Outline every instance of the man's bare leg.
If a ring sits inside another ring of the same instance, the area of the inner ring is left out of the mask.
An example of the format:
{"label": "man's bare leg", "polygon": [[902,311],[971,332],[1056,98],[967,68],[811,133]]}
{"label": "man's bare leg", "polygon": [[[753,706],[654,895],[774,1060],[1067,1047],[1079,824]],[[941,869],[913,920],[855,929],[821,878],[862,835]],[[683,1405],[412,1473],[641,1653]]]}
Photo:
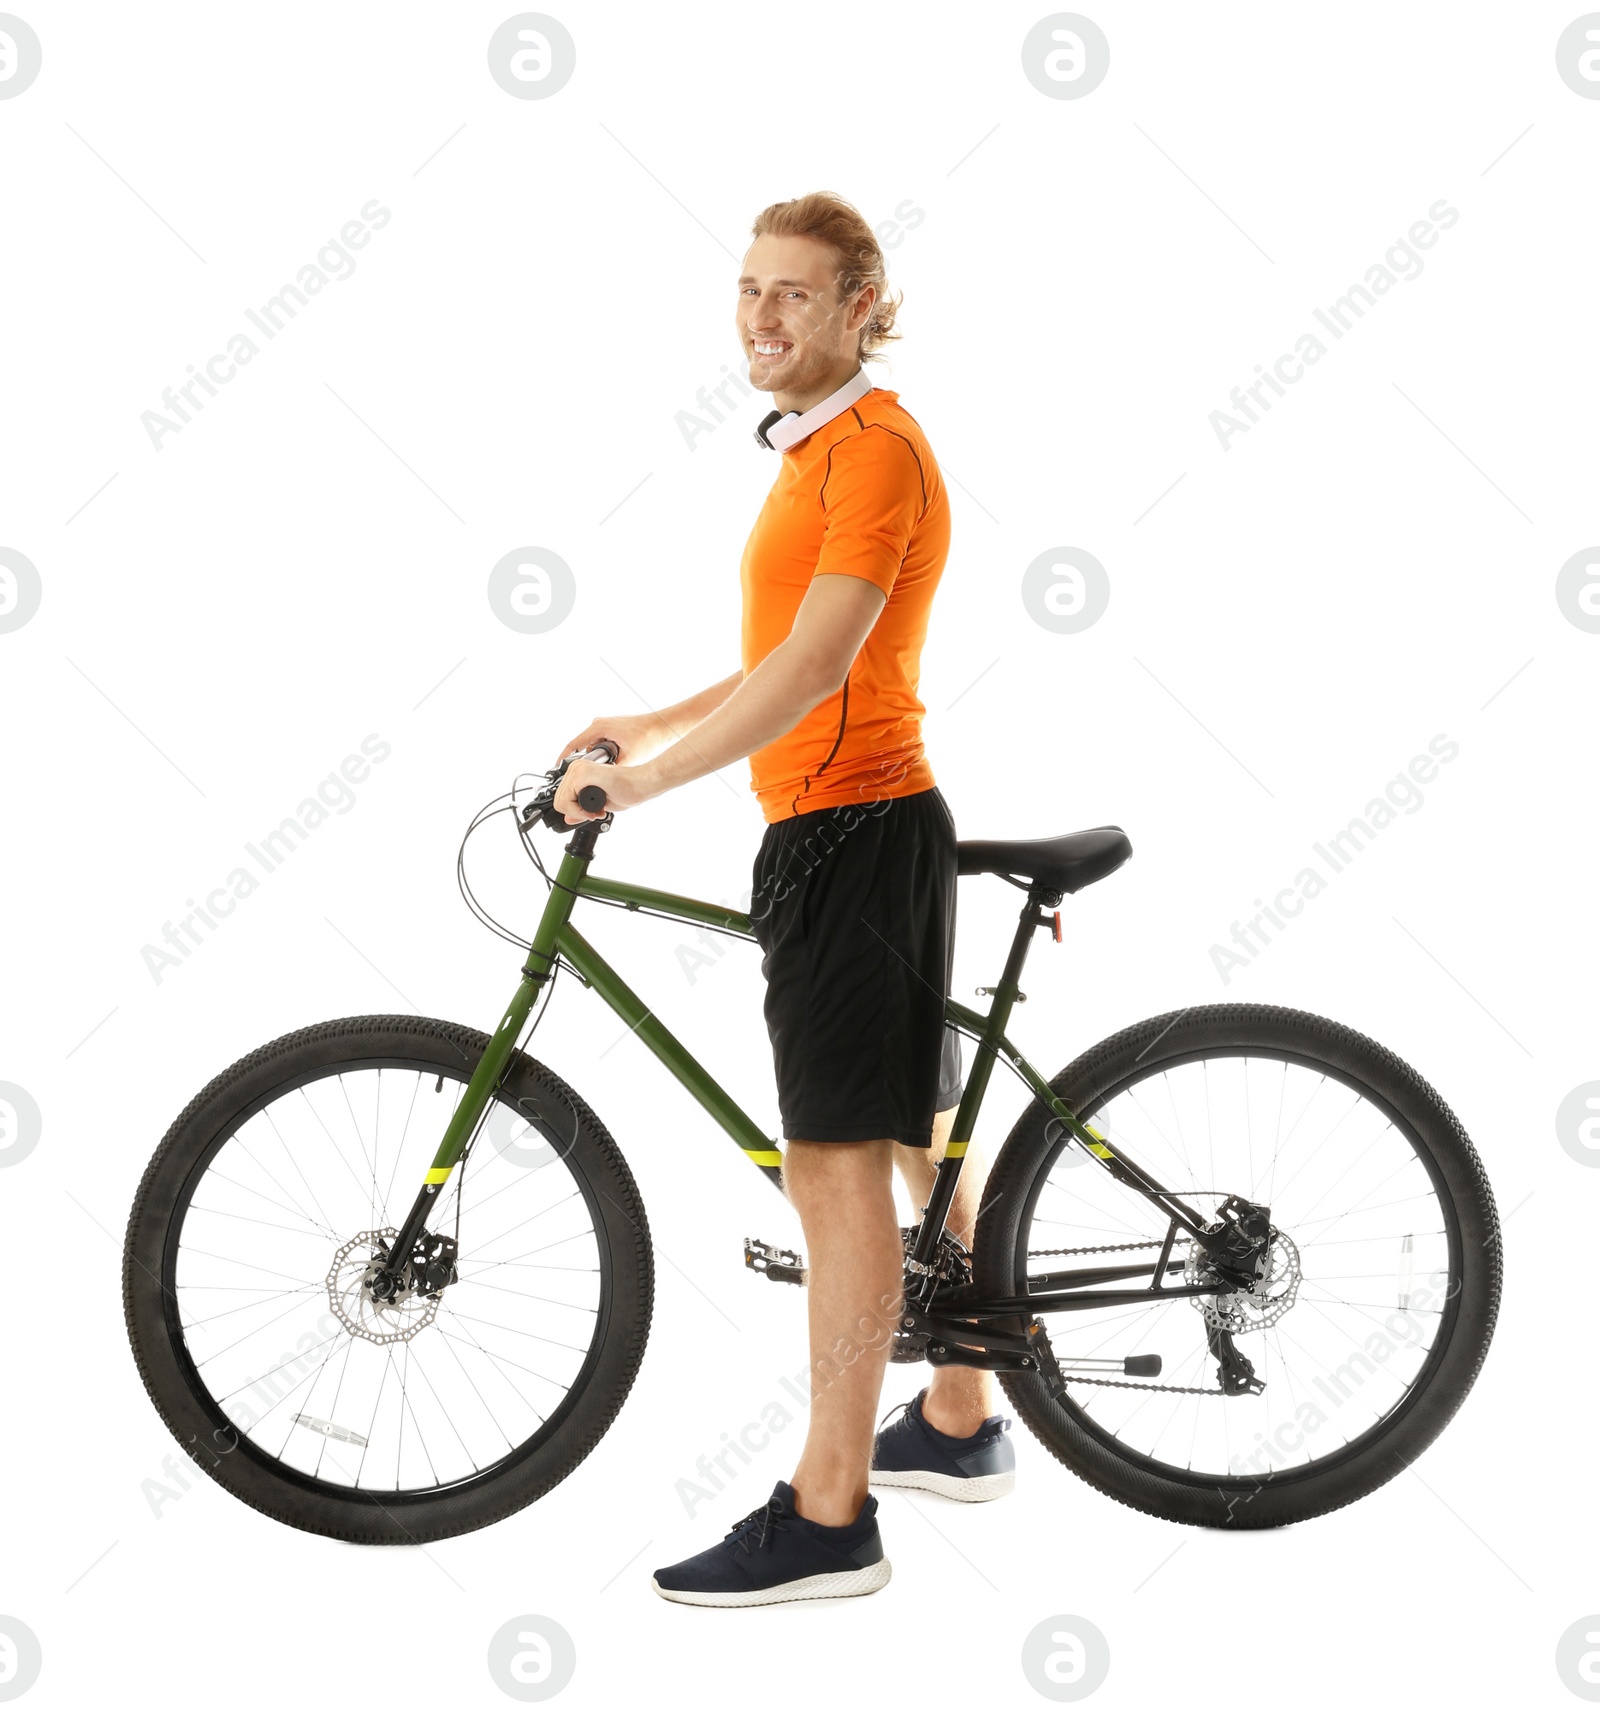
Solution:
{"label": "man's bare leg", "polygon": [[[953,1436],[971,1436],[995,1410],[992,1376],[988,1371],[959,1366],[936,1367],[922,1406],[923,1416],[936,1429]],[[894,1145],[894,1156],[916,1212],[920,1212],[930,1198],[936,1173],[957,1111],[952,1108],[935,1115],[931,1150],[923,1150]],[[969,1146],[947,1222],[949,1229],[970,1250],[988,1166],[980,1153]]]}
{"label": "man's bare leg", "polygon": [[805,1240],[812,1389],[811,1415],[806,1442],[792,1479],[800,1516],[830,1527],[853,1523],[867,1497],[869,1467],[882,1380],[901,1294],[903,1250],[892,1191],[891,1140],[852,1144],[789,1142],[784,1152],[783,1184],[801,1219]]}

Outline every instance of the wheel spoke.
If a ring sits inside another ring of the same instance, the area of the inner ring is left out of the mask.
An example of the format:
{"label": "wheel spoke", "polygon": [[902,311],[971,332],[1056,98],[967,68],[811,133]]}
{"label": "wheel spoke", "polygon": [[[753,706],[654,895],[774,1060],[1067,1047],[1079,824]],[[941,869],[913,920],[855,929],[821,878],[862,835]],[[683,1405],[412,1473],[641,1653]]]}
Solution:
{"label": "wheel spoke", "polygon": [[[1423,1372],[1445,1320],[1440,1307],[1415,1303],[1421,1282],[1450,1263],[1452,1231],[1439,1193],[1412,1139],[1354,1078],[1253,1046],[1247,1051],[1201,1052],[1132,1071],[1078,1118],[1101,1127],[1123,1155],[1149,1172],[1181,1164],[1188,1183],[1172,1187],[1211,1221],[1225,1199],[1269,1188],[1273,1238],[1252,1297],[1218,1282],[1218,1293],[1134,1304],[1082,1317],[1050,1313],[1054,1349],[1089,1360],[1155,1353],[1162,1363],[1159,1383],[1116,1376],[1067,1385],[1072,1412],[1100,1437],[1149,1461],[1194,1475],[1286,1478],[1340,1452],[1389,1416]],[[1077,1170],[1056,1174],[1057,1149],[1043,1159],[1026,1242],[1027,1275],[1059,1271],[1111,1262],[1106,1245],[1143,1240],[1152,1263],[1167,1228],[1161,1211],[1123,1182]],[[1253,1366],[1259,1389],[1227,1395],[1207,1342],[1208,1315],[1222,1316],[1236,1352]],[[1192,1283],[1216,1282],[1205,1253],[1181,1229],[1173,1255]],[[1192,1164],[1197,1148],[1211,1183],[1199,1186]]]}
{"label": "wheel spoke", "polygon": [[393,1244],[394,1222],[386,1217],[395,1188],[425,1171],[424,1142],[442,1137],[466,1090],[457,1076],[371,1064],[333,1069],[289,1087],[210,1153],[182,1212],[173,1283],[181,1335],[214,1406],[266,1456],[293,1474],[380,1497],[451,1487],[496,1466],[551,1429],[551,1417],[582,1375],[598,1336],[607,1277],[602,1237],[572,1163],[576,1143],[529,1168],[475,1136],[447,1207],[430,1211],[430,1234],[460,1237],[454,1275],[431,1298],[413,1274],[403,1274],[390,1298],[375,1298],[374,1278]]}

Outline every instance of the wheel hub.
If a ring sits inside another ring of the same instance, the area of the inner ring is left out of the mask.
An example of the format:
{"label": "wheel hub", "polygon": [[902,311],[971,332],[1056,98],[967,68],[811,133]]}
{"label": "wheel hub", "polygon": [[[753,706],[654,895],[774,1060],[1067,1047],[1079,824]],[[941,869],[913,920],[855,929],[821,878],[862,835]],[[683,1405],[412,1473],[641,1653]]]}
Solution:
{"label": "wheel hub", "polygon": [[382,1345],[409,1342],[434,1322],[444,1287],[455,1281],[454,1241],[424,1234],[413,1256],[395,1272],[387,1267],[387,1255],[398,1235],[395,1228],[360,1231],[337,1250],[325,1280],[331,1311],[351,1337]]}

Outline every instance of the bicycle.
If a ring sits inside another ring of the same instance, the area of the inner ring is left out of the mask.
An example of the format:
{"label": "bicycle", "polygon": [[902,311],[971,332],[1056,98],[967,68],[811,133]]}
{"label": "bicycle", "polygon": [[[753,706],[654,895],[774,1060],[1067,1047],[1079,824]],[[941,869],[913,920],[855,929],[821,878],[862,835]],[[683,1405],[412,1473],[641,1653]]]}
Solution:
{"label": "bicycle", "polygon": [[[1498,1215],[1478,1154],[1450,1109],[1409,1065],[1358,1032],[1301,1011],[1243,1003],[1186,1007],[1120,1030],[1047,1080],[1006,1037],[1031,939],[1043,928],[1060,941],[1060,901],[1114,872],[1132,853],[1124,831],[1106,826],[1043,841],[962,840],[959,873],[999,876],[1026,896],[1003,971],[983,1014],[948,998],[945,1018],[976,1046],[946,1152],[920,1220],[905,1232],[904,1298],[889,1357],[994,1369],[1024,1424],[1069,1469],[1124,1504],[1173,1520],[1219,1528],[1275,1527],[1347,1505],[1394,1477],[1437,1437],[1472,1387],[1494,1330],[1502,1273]],[[643,1358],[654,1292],[646,1210],[621,1152],[590,1104],[525,1050],[563,971],[596,993],[780,1191],[782,1154],[570,922],[580,899],[753,940],[751,918],[732,909],[590,873],[609,812],[570,829],[552,806],[568,757],[520,809],[515,784],[468,827],[507,810],[550,891],[531,944],[484,913],[457,862],[463,894],[482,921],[527,951],[517,989],[492,1033],[414,1016],[344,1018],[293,1032],[247,1055],[205,1087],[170,1127],[141,1180],[126,1231],[123,1298],[133,1353],[154,1405],[194,1463],[251,1507],[303,1530],[366,1543],[417,1543],[483,1527],[526,1506],[574,1471],[618,1414]],[[1030,1097],[996,1157],[970,1252],[944,1224],[995,1065],[1015,1071]],[[747,1238],[744,1262],[777,1283],[805,1280],[798,1254]],[[531,840],[538,825],[570,835],[554,875]],[[588,786],[582,808],[604,813],[604,790]]]}

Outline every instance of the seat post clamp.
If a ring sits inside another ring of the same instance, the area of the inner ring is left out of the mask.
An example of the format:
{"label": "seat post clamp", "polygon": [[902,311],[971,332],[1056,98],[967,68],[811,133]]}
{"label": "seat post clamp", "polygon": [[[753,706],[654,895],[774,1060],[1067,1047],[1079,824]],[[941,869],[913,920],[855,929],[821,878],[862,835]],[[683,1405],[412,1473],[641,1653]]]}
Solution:
{"label": "seat post clamp", "polygon": [[1055,941],[1059,943],[1062,938],[1061,934],[1060,913],[1058,906],[1060,895],[1033,896],[1034,914],[1032,920],[1035,926],[1051,930]]}

